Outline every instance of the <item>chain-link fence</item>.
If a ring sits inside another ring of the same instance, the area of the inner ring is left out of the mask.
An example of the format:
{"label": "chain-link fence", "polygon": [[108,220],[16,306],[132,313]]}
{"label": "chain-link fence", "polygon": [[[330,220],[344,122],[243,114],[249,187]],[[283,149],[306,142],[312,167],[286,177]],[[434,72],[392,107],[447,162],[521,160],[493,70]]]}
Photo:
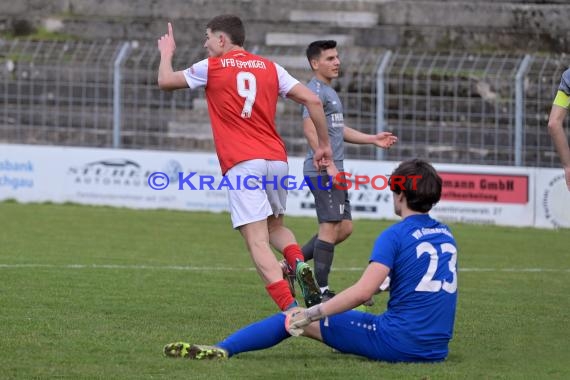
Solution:
{"label": "chain-link fence", "polygon": [[[566,67],[566,56],[549,57],[526,55],[455,53],[428,54],[409,51],[390,51],[341,46],[342,76],[333,84],[343,101],[346,124],[367,133],[385,130],[393,131],[401,140],[390,151],[380,152],[373,147],[347,144],[347,158],[400,160],[416,156],[426,158],[434,162],[533,166],[550,167],[559,165],[546,126],[551,104],[562,72]],[[83,42],[37,42],[17,40],[0,42],[0,142],[168,150],[213,150],[213,145],[203,91],[179,91],[170,93],[159,90],[156,83],[159,56],[155,44]],[[290,100],[280,100],[276,122],[291,155],[303,155],[306,149],[299,106]],[[251,51],[273,59],[302,81],[309,80],[311,74],[302,48],[253,47]],[[182,69],[205,57],[204,48],[184,49],[179,47],[174,62],[175,69]]]}

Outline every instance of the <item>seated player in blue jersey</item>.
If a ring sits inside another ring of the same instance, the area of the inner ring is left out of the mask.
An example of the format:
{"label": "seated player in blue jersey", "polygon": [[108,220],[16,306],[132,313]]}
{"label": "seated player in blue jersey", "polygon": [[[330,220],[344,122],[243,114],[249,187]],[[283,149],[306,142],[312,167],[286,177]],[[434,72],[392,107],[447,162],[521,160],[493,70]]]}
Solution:
{"label": "seated player in blue jersey", "polygon": [[[448,354],[448,343],[452,339],[457,299],[457,250],[455,241],[449,227],[431,218],[428,213],[440,199],[442,186],[441,178],[430,164],[423,160],[413,159],[401,163],[392,174],[390,180],[395,212],[402,220],[383,231],[374,244],[368,265],[357,282],[328,301],[306,309],[300,308],[277,314],[244,327],[213,346],[193,345],[182,342],[168,344],[164,348],[165,356],[198,359],[223,359],[244,352],[269,348],[294,335],[300,335],[321,341],[342,353],[356,354],[370,359],[392,362],[427,362],[444,360]],[[370,298],[378,289],[389,274],[391,278],[390,295],[386,311],[379,315],[351,310]]]}

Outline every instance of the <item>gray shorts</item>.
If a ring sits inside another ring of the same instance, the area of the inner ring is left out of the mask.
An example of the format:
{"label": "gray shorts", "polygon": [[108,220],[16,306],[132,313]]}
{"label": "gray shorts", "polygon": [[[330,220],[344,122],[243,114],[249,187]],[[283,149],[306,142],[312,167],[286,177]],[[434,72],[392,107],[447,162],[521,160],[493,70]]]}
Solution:
{"label": "gray shorts", "polygon": [[309,177],[312,185],[311,191],[315,200],[315,204],[318,221],[319,223],[332,222],[339,222],[343,220],[352,220],[351,208],[347,190],[339,189],[329,183],[330,178],[327,176],[320,176],[316,177]]}

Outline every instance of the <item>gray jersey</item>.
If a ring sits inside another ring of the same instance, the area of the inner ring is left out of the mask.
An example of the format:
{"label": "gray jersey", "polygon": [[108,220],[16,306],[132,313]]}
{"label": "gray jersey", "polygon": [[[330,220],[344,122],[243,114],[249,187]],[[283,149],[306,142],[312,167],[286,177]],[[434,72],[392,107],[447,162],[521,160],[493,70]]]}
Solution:
{"label": "gray jersey", "polygon": [[566,95],[570,95],[570,69],[568,69],[563,72],[560,84],[558,88],[558,90],[563,91]]}
{"label": "gray jersey", "polygon": [[[333,88],[313,77],[306,86],[318,95],[323,105],[328,127],[328,131],[331,147],[333,151],[333,158],[339,172],[343,170],[344,150],[344,126],[343,109],[342,104],[336,92]],[[320,173],[313,167],[313,151],[309,146],[304,165],[304,175],[315,176]],[[309,117],[308,109],[303,106],[303,119]]]}

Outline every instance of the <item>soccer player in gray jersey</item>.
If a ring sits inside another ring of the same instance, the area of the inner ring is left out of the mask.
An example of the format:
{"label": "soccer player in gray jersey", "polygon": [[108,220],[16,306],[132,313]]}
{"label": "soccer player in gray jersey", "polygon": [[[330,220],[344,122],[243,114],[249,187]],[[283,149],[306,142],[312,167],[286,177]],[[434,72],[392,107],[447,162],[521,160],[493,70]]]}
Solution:
{"label": "soccer player in gray jersey", "polygon": [[555,98],[553,104],[549,118],[548,125],[548,129],[555,147],[559,155],[564,172],[567,187],[570,192],[570,145],[564,131],[564,120],[568,114],[568,110],[570,107],[570,69],[567,69],[562,75],[561,81]]}
{"label": "soccer player in gray jersey", "polygon": [[[322,291],[324,301],[334,296],[334,292],[329,289],[328,279],[333,260],[335,245],[345,240],[352,233],[352,221],[350,204],[347,191],[326,184],[329,177],[324,173],[319,173],[312,165],[313,153],[317,147],[318,140],[315,127],[308,114],[308,110],[303,108],[303,123],[304,131],[309,143],[308,151],[304,165],[304,175],[310,177],[313,184],[311,191],[314,197],[319,225],[318,234],[312,237],[302,249],[306,261],[314,258],[316,280]],[[344,120],[342,103],[337,93],[331,86],[333,80],[339,76],[340,62],[335,40],[321,40],[312,42],[305,52],[314,74],[307,87],[316,93],[321,100],[327,120],[329,137],[333,153],[333,160],[339,172],[343,171],[344,149],[344,141],[357,144],[373,144],[381,148],[387,149],[397,141],[397,137],[388,132],[384,132],[373,135],[360,132],[345,125]]]}

